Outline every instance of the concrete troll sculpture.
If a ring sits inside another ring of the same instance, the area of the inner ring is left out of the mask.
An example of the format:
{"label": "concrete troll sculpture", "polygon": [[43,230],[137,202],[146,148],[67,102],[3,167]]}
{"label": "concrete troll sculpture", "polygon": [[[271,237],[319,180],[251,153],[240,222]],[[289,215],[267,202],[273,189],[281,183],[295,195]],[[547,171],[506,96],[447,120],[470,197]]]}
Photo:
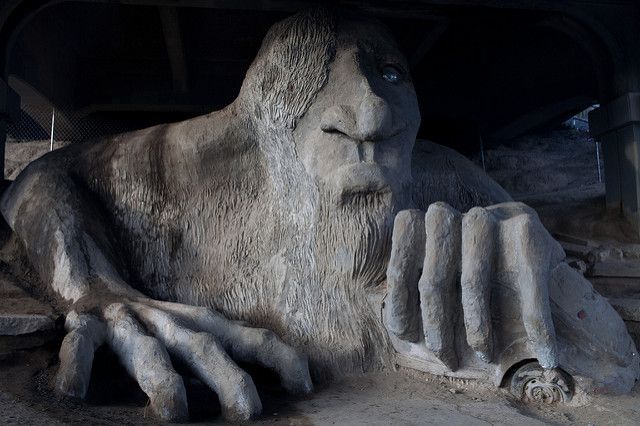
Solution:
{"label": "concrete troll sculpture", "polygon": [[421,116],[406,63],[385,27],[374,21],[318,10],[300,13],[275,25],[268,33],[235,101],[223,110],[175,124],[162,125],[52,152],[31,164],[4,193],[0,207],[41,278],[67,305],[66,330],[55,387],[60,394],[81,398],[86,395],[95,348],[106,343],[149,397],[154,412],[164,420],[185,420],[188,414],[185,387],[170,358],[178,359],[217,393],[226,419],[248,419],[260,413],[261,403],[252,379],[235,362],[252,362],[275,370],[285,388],[294,393],[312,392],[312,381],[394,365],[400,358],[420,369],[440,368],[444,375],[464,371],[504,364],[519,343],[555,385],[567,387],[566,371],[584,387],[628,392],[638,375],[638,355],[621,319],[581,276],[563,263],[564,252],[541,225],[534,211],[511,200],[501,188],[461,156],[437,144],[415,140]]}

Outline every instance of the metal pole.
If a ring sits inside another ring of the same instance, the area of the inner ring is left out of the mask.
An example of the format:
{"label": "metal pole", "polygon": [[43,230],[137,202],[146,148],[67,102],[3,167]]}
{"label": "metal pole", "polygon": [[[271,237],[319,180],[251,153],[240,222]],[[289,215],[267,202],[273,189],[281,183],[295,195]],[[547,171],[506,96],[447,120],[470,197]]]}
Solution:
{"label": "metal pole", "polygon": [[600,184],[602,181],[601,171],[600,160],[599,148],[599,144],[596,140],[595,144],[596,146],[596,156],[597,160],[598,178]]}
{"label": "metal pole", "polygon": [[485,159],[484,152],[483,140],[481,135],[479,135],[479,139],[481,151],[481,157],[483,169],[486,173]]}
{"label": "metal pole", "polygon": [[55,113],[55,107],[52,111],[51,127],[50,140],[50,151],[54,150],[53,149],[54,133]]}

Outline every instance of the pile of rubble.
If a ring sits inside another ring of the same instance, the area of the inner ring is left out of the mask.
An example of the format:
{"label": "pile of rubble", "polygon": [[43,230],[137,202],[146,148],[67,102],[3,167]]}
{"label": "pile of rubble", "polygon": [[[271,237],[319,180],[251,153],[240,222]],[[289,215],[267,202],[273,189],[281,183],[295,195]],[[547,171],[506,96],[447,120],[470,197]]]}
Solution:
{"label": "pile of rubble", "polygon": [[19,350],[40,346],[58,337],[60,320],[51,307],[34,299],[23,290],[16,286],[0,274],[0,356]]}
{"label": "pile of rubble", "polygon": [[595,289],[608,300],[624,320],[638,348],[640,345],[640,244],[626,244],[598,241],[578,238],[562,234],[555,234],[556,239],[561,243],[567,255],[567,261],[593,283]]}

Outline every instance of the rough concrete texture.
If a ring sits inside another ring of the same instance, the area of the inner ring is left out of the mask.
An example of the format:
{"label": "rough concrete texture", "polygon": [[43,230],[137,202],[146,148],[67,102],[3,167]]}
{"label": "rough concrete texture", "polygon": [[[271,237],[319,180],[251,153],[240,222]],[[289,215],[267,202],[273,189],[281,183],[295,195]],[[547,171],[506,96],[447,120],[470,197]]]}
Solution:
{"label": "rough concrete texture", "polygon": [[106,330],[103,324],[96,318],[90,315],[78,315],[74,310],[67,315],[65,327],[68,333],[62,343],[59,355],[60,365],[56,379],[55,389],[63,396],[84,399],[87,392],[95,350],[104,342]]}
{"label": "rough concrete texture", "polygon": [[467,335],[467,340],[470,346],[482,360],[488,362],[492,361],[493,349],[491,318],[491,284],[494,271],[494,255],[496,247],[496,223],[492,214],[480,207],[474,207],[462,218],[462,241],[461,252],[466,254],[462,257],[461,276],[461,298]]}
{"label": "rough concrete texture", "polygon": [[49,316],[36,314],[0,314],[0,335],[14,336],[49,330],[53,329],[55,325],[53,320]]}
{"label": "rough concrete texture", "polygon": [[625,325],[626,325],[628,330],[636,345],[636,347],[640,347],[640,322],[632,321],[625,321]]}
{"label": "rough concrete texture", "polygon": [[[384,425],[392,424],[405,425],[453,424],[486,425],[542,424],[563,425],[636,425],[640,416],[640,407],[637,402],[640,392],[638,387],[629,395],[615,397],[600,395],[591,397],[588,404],[578,408],[573,405],[529,405],[509,397],[504,391],[467,380],[454,380],[417,373],[408,369],[397,372],[377,373],[347,377],[317,389],[312,398],[298,398],[286,394],[266,379],[255,381],[264,404],[263,414],[255,423],[271,425],[319,425],[332,424],[359,425],[363,424]],[[101,383],[92,385],[87,404],[69,399],[60,401],[47,391],[47,383],[55,372],[55,354],[52,350],[44,357],[41,350],[19,354],[20,362],[0,361],[3,374],[0,378],[0,423],[15,425],[100,424],[105,425],[158,424],[150,414],[144,394],[133,387],[127,393],[121,383],[127,379],[126,374],[112,359],[106,360],[105,350],[97,357],[96,374]],[[191,398],[204,394],[190,404],[191,418],[199,424],[216,425],[223,423],[215,418],[219,409],[208,398],[205,386],[192,380],[185,380]]]}
{"label": "rough concrete texture", "polygon": [[456,287],[458,275],[461,249],[460,245],[461,217],[460,213],[446,204],[438,202],[431,205],[425,214],[425,227],[426,231],[425,246],[425,257],[423,265],[423,273],[418,282],[425,344],[428,350],[432,351],[450,370],[457,370],[458,360],[454,349],[455,342],[453,326],[455,318],[455,309],[451,308],[456,305]]}
{"label": "rough concrete texture", "polygon": [[42,320],[42,317],[48,317],[52,324],[55,319],[55,315],[53,310],[50,306],[35,299],[20,287],[11,282],[12,277],[3,270],[0,274],[0,313],[6,317],[13,315],[25,317],[33,316],[37,324],[43,324],[47,321]]}
{"label": "rough concrete texture", "polygon": [[388,330],[401,338],[412,341],[418,340],[419,328],[419,312],[420,308],[418,290],[416,286],[406,286],[405,282],[418,282],[424,257],[425,240],[424,225],[424,212],[417,210],[406,210],[401,212],[395,217],[392,244],[397,249],[392,252],[387,270],[387,291],[386,304],[388,304],[386,322]]}
{"label": "rough concrete texture", "polygon": [[56,315],[51,307],[33,298],[23,290],[12,283],[13,277],[4,270],[6,265],[2,265],[0,275],[0,354],[4,354],[13,350],[29,348],[43,344],[57,337],[56,322],[58,315]]}
{"label": "rough concrete texture", "polygon": [[[414,283],[415,271],[399,274],[408,295],[420,295],[421,316],[406,314],[404,319],[421,318],[419,325],[409,324],[401,331],[420,329],[449,371],[470,362],[495,380],[524,356],[538,359],[544,368],[563,366],[563,350],[584,343],[556,341],[548,285],[563,256],[530,208],[510,202],[507,193],[462,156],[435,144],[415,139],[421,117],[406,63],[386,29],[379,23],[315,9],[280,22],[271,29],[247,75],[237,99],[225,109],[183,122],[159,126],[55,151],[29,165],[1,197],[0,210],[22,243],[41,280],[61,298],[69,317],[56,384],[59,393],[82,397],[89,381],[91,354],[103,340],[149,398],[151,410],[163,420],[184,420],[189,412],[184,380],[174,367],[172,357],[217,394],[226,419],[247,419],[258,415],[262,406],[252,379],[235,362],[253,362],[274,370],[285,388],[297,394],[312,391],[311,374],[318,381],[348,373],[393,367],[396,350],[404,352],[384,327],[377,295],[384,293],[388,259],[423,258],[423,275]],[[611,336],[602,348],[613,355],[601,359],[597,350],[579,358],[598,366],[597,378],[586,369],[575,369],[605,387],[621,376],[626,390],[638,374],[637,354],[623,351],[630,339],[621,322],[607,321],[617,313],[596,307],[607,315],[588,324]],[[392,239],[395,214],[409,208],[426,212],[424,246],[394,255],[405,238]],[[461,254],[462,214],[472,207],[496,205],[486,211],[496,219],[495,233],[484,231],[482,219],[472,235],[496,239],[493,257],[481,250],[491,244],[464,237],[470,252]],[[492,281],[499,289],[495,306],[486,305],[486,275],[475,289],[471,280],[465,280],[464,301],[459,302],[460,267],[487,272],[486,262],[495,262]],[[470,325],[470,345],[485,358],[500,353],[498,364],[477,359],[465,341],[464,323]],[[562,277],[584,291],[586,284],[568,274]],[[485,329],[488,317],[500,319],[498,328]],[[423,359],[433,356],[422,340]],[[489,335],[501,350],[489,349]],[[464,309],[465,322],[457,318]]]}
{"label": "rough concrete texture", "polygon": [[558,332],[560,351],[560,365],[574,376],[579,387],[588,393],[597,393],[605,391],[616,393],[627,393],[634,385],[638,376],[640,358],[636,347],[627,330],[623,321],[606,299],[598,294],[587,280],[566,264],[560,264],[553,271],[549,287],[549,292],[552,302],[554,318]]}
{"label": "rough concrete texture", "polygon": [[640,322],[640,299],[627,299],[609,298],[608,301],[619,314],[625,320]]}
{"label": "rough concrete texture", "polygon": [[[419,283],[406,281],[407,286],[418,287],[423,313],[421,326],[425,334],[425,341],[411,341],[395,333],[394,346],[402,356],[401,364],[424,370],[460,377],[474,377],[501,381],[504,373],[513,365],[527,359],[536,359],[546,370],[560,367],[573,375],[582,392],[608,391],[622,393],[630,391],[638,377],[640,358],[622,320],[605,298],[596,293],[586,279],[564,262],[564,251],[540,224],[534,211],[521,203],[506,203],[482,209],[474,208],[462,216],[462,235],[454,230],[461,228],[460,221],[453,221],[457,213],[450,207],[436,202],[426,213],[426,238],[425,263]],[[461,282],[459,299],[445,294],[438,285],[424,283],[441,283],[447,280],[452,291],[456,292],[456,276]],[[461,267],[455,266],[454,241],[462,240]],[[447,368],[442,369],[432,363],[432,354]],[[398,240],[392,249],[392,258],[395,250],[406,251]],[[450,262],[439,262],[440,270],[436,265],[439,256],[444,256]],[[390,309],[385,306],[385,320],[392,318]],[[478,368],[484,369],[486,373],[477,373]],[[394,320],[411,317],[395,316]],[[491,360],[496,362],[481,366]],[[455,307],[462,304],[462,310]]]}

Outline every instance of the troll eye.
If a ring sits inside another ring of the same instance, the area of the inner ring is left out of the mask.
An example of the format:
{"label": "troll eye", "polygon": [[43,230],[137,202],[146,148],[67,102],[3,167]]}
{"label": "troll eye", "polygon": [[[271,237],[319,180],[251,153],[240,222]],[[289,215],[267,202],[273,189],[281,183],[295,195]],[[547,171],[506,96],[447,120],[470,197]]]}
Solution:
{"label": "troll eye", "polygon": [[382,77],[387,81],[391,83],[398,83],[401,79],[402,75],[402,71],[397,67],[393,65],[384,65],[381,70],[382,74]]}

